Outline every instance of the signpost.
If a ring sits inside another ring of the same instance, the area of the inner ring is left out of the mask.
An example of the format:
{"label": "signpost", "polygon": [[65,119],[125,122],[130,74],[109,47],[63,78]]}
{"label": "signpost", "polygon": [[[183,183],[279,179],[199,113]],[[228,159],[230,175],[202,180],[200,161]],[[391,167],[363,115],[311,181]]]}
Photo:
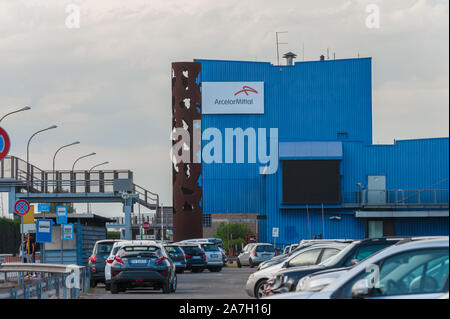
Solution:
{"label": "signpost", "polygon": [[7,133],[4,129],[0,127],[0,161],[2,160],[8,155],[10,148],[11,145],[9,137]]}
{"label": "signpost", "polygon": [[64,224],[63,226],[62,224],[63,234],[63,240],[73,240],[73,224]]}
{"label": "signpost", "polygon": [[[24,262],[25,253],[24,244],[24,236],[23,229],[24,231],[23,224],[23,216],[25,216],[30,210],[30,205],[27,201],[23,200],[19,200],[15,203],[14,207],[15,213],[21,216],[21,251],[22,255],[21,258],[23,264]],[[23,272],[20,277],[22,282],[24,281],[23,274]]]}
{"label": "signpost", "polygon": [[64,225],[67,224],[67,207],[65,206],[57,206],[56,209],[56,221],[58,225],[59,223],[61,230],[61,257],[60,255],[61,264],[63,264],[63,251],[64,243],[63,245],[64,239]]}
{"label": "signpost", "polygon": [[144,222],[142,227],[143,227],[144,230],[149,230],[151,226],[151,224],[150,223],[146,221],[147,222]]}
{"label": "signpost", "polygon": [[38,219],[36,223],[37,223],[36,230],[36,242],[41,243],[51,243],[52,241],[52,227],[53,221],[50,219]]}
{"label": "signpost", "polygon": [[272,236],[274,239],[274,247],[276,247],[276,240],[279,236],[279,228],[277,227],[273,227],[272,230]]}
{"label": "signpost", "polygon": [[38,211],[41,213],[49,213],[50,211],[50,204],[38,204]]}

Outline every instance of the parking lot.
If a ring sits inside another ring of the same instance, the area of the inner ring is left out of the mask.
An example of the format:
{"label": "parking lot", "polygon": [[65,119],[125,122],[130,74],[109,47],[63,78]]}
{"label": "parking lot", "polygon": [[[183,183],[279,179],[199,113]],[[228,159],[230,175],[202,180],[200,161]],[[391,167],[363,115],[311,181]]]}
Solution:
{"label": "parking lot", "polygon": [[241,268],[231,266],[223,268],[221,272],[216,273],[206,270],[200,273],[194,273],[187,271],[182,274],[178,274],[178,287],[176,293],[167,294],[163,294],[161,290],[142,289],[128,290],[124,293],[113,295],[109,291],[105,291],[104,287],[101,283],[95,288],[90,289],[88,293],[81,298],[86,299],[189,299],[251,299],[245,291],[245,285],[249,275],[257,269],[245,267]]}

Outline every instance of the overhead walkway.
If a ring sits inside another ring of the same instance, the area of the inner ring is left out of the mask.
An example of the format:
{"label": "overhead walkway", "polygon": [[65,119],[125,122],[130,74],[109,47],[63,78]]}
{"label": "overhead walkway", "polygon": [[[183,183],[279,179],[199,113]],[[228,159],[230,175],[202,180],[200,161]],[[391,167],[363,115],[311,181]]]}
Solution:
{"label": "overhead walkway", "polygon": [[125,215],[126,233],[131,232],[130,219],[134,204],[138,204],[151,210],[159,210],[159,195],[133,183],[133,171],[127,170],[68,171],[67,170],[47,171],[42,170],[33,165],[27,163],[21,159],[13,156],[9,156],[0,162],[0,192],[9,192],[9,207],[10,213],[14,213],[14,203],[21,198],[33,203],[122,203]]}

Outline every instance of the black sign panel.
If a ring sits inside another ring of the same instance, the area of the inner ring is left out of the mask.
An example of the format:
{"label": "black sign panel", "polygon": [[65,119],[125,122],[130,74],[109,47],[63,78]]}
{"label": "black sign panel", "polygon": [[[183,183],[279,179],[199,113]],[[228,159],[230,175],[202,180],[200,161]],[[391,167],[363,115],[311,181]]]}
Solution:
{"label": "black sign panel", "polygon": [[282,174],[283,200],[283,204],[297,204],[301,205],[310,204],[340,204],[340,160],[287,160],[282,162]]}

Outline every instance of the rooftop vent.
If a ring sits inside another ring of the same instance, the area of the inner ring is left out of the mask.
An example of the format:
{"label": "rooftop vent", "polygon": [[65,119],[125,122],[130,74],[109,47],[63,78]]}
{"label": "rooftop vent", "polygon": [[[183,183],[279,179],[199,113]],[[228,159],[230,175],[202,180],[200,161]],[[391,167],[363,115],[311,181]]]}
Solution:
{"label": "rooftop vent", "polygon": [[285,54],[284,53],[283,58],[287,59],[286,60],[286,65],[288,66],[292,66],[294,64],[293,61],[297,56],[297,55],[291,52],[289,52]]}

